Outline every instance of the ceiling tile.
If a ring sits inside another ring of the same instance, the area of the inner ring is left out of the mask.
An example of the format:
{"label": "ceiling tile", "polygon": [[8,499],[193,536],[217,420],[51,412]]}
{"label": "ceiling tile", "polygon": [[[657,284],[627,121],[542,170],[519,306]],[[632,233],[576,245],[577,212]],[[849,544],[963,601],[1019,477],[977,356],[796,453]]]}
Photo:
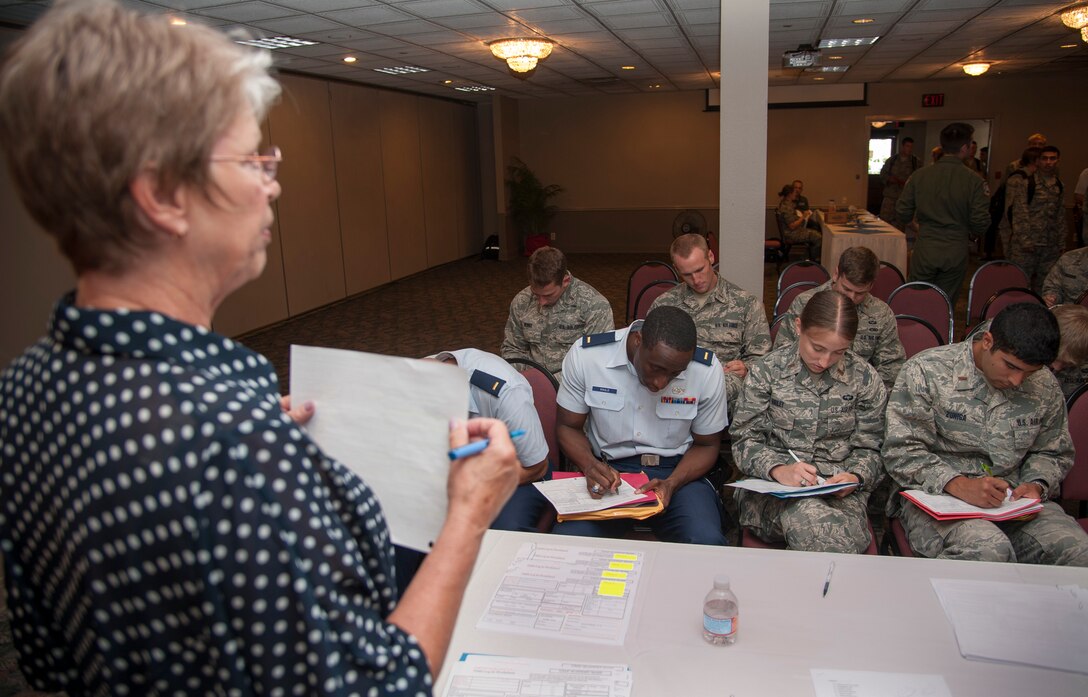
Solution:
{"label": "ceiling tile", "polygon": [[471,0],[424,0],[399,3],[397,8],[421,17],[432,18],[451,17],[476,14],[487,11],[487,7]]}
{"label": "ceiling tile", "polygon": [[344,28],[343,25],[312,15],[301,15],[293,17],[255,22],[252,23],[254,26],[274,32],[291,36],[295,36],[305,33]]}
{"label": "ceiling tile", "polygon": [[322,16],[344,24],[359,27],[366,27],[377,24],[410,20],[414,19],[414,17],[393,7],[382,5],[378,5],[326,12]]}
{"label": "ceiling tile", "polygon": [[298,15],[297,11],[273,5],[257,0],[243,2],[196,10],[197,14],[235,22],[246,23],[262,20]]}
{"label": "ceiling tile", "polygon": [[601,20],[604,25],[615,30],[644,28],[653,27],[666,27],[677,26],[672,18],[661,13],[652,13],[650,14],[642,14],[620,15],[604,18]]}
{"label": "ceiling tile", "polygon": [[318,13],[342,9],[378,4],[378,0],[274,0],[275,4],[311,13]]}

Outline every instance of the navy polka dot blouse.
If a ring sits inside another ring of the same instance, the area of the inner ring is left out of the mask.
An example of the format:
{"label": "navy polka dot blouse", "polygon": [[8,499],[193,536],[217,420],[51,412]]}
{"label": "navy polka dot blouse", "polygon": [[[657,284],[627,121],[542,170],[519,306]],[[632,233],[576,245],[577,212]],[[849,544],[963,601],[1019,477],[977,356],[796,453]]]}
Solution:
{"label": "navy polka dot blouse", "polygon": [[325,456],[279,408],[276,376],[266,359],[220,335],[150,312],[100,311],[75,308],[70,295],[59,302],[46,335],[0,376],[0,534],[14,635],[24,673],[34,688],[78,695],[340,695],[431,694],[431,678],[424,655],[413,638],[384,620],[396,605],[392,547],[380,507],[369,488],[348,469]]}

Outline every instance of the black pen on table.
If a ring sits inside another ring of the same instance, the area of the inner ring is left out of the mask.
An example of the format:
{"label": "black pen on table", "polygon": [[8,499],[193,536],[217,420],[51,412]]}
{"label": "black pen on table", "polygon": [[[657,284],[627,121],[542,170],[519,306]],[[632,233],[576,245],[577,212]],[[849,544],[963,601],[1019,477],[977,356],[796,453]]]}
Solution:
{"label": "black pen on table", "polygon": [[830,562],[830,563],[823,587],[822,597],[826,597],[827,595],[835,566],[835,561]]}

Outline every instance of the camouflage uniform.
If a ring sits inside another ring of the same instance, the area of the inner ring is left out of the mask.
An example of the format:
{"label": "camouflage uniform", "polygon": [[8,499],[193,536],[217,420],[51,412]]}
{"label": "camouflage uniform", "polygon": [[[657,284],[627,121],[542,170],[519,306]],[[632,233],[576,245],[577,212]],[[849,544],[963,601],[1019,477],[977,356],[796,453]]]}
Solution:
{"label": "camouflage uniform", "polygon": [[[700,299],[688,285],[682,283],[655,300],[650,310],[660,306],[676,306],[686,311],[693,319],[696,325],[699,345],[712,350],[723,366],[731,360],[742,360],[746,366],[753,360],[768,353],[772,347],[764,305],[758,298],[728,281],[719,274],[717,284],[704,303],[700,305]],[[728,403],[732,409],[738,396],[743,379],[732,373],[725,373]]]}
{"label": "camouflage uniform", "polygon": [[511,302],[500,353],[504,359],[529,358],[544,366],[557,377],[561,372],[563,359],[572,345],[584,335],[606,332],[615,329],[611,305],[595,288],[571,276],[571,282],[553,306],[541,307],[528,287],[521,290]]}
{"label": "camouflage uniform", "polygon": [[1076,303],[1088,289],[1088,247],[1074,250],[1063,254],[1051,268],[1043,283],[1041,295],[1052,294],[1056,296],[1054,304]]}
{"label": "camouflage uniform", "polygon": [[[1020,387],[1001,390],[992,388],[974,362],[970,340],[921,352],[907,361],[889,398],[883,455],[885,466],[894,483],[893,494],[902,489],[920,489],[931,494],[941,494],[949,481],[958,476],[984,476],[983,464],[1012,487],[1032,481],[1042,486],[1044,498],[1054,492],[1073,464],[1073,450],[1066,413],[1055,378],[1048,370],[1039,370],[1026,377]],[[888,515],[900,516],[912,549],[921,556],[974,560],[1061,564],[1088,566],[1088,534],[1055,503],[1046,503],[1046,508],[1029,521],[994,523],[977,519],[939,522],[895,494],[888,503]]]}
{"label": "camouflage uniform", "polygon": [[[899,338],[895,316],[886,302],[870,295],[857,306],[859,320],[857,333],[850,349],[876,369],[886,388],[890,391],[906,358],[905,351]],[[792,303],[780,325],[774,344],[776,348],[797,340],[797,333],[795,322],[812,296],[817,292],[831,288],[831,281],[827,281],[823,285],[800,294]]]}
{"label": "camouflage uniform", "polygon": [[898,153],[887,159],[880,172],[880,176],[884,186],[882,203],[880,210],[880,217],[900,230],[904,230],[904,225],[900,222],[895,213],[895,207],[904,185],[891,181],[891,177],[895,177],[904,182],[922,165],[915,155],[905,158]]}
{"label": "camouflage uniform", "polygon": [[1076,390],[1088,382],[1088,363],[1077,366],[1073,366],[1054,373],[1058,381],[1063,394],[1067,401]]}
{"label": "camouflage uniform", "polygon": [[785,541],[791,549],[848,553],[863,553],[870,543],[866,509],[867,496],[879,482],[882,472],[879,452],[884,429],[885,390],[877,372],[861,358],[848,351],[837,365],[819,375],[809,373],[794,344],[776,349],[751,365],[730,429],[735,460],[744,474],[770,480],[773,467],[794,462],[788,450],[816,467],[824,478],[845,471],[856,475],[863,481],[860,489],[842,498],[829,496],[783,499],[738,489],[734,494],[739,509],[740,523],[767,541]]}
{"label": "camouflage uniform", "polygon": [[1062,206],[1062,188],[1057,176],[1047,179],[1038,170],[1035,174],[1035,192],[1029,204],[1027,185],[1009,188],[1005,195],[1011,199],[1009,205],[1012,210],[1012,232],[1009,238],[1009,246],[1005,248],[1005,257],[1019,265],[1027,274],[1032,289],[1037,293],[1043,289],[1043,280],[1061,254],[1065,244],[1065,212]]}
{"label": "camouflage uniform", "polygon": [[783,199],[775,212],[786,225],[783,226],[785,241],[790,244],[820,243],[822,239],[821,233],[808,227],[807,222],[803,223],[793,230],[789,229],[789,225],[800,218],[796,203],[787,199]]}

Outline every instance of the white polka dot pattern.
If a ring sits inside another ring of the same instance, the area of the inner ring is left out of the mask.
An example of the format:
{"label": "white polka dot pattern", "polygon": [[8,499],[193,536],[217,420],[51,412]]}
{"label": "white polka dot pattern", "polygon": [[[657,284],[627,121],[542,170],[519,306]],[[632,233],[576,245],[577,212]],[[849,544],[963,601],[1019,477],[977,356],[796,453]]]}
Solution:
{"label": "white polka dot pattern", "polygon": [[416,640],[384,620],[396,605],[392,549],[381,509],[367,486],[346,468],[326,457],[278,407],[278,381],[267,360],[226,338],[154,313],[90,310],[73,307],[71,295],[59,302],[47,335],[0,375],[0,549],[3,553],[15,639],[25,675],[36,689],[91,695],[199,694],[280,695],[431,694],[431,675]]}

